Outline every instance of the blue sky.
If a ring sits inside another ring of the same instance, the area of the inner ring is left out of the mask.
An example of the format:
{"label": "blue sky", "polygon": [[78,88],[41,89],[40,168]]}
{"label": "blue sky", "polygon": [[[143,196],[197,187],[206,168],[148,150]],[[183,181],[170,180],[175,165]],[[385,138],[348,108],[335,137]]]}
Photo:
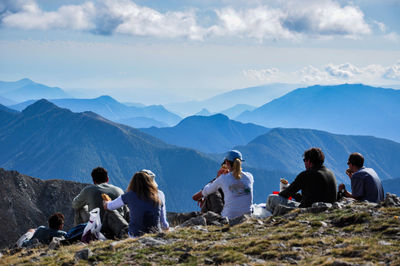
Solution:
{"label": "blue sky", "polygon": [[282,0],[257,1],[249,0],[185,0],[141,1],[121,0],[84,1],[42,0],[0,0],[0,80],[13,81],[27,77],[37,82],[60,87],[76,96],[89,97],[107,94],[124,101],[151,103],[163,103],[193,99],[203,99],[230,90],[277,82],[307,85],[316,84],[359,83],[387,86],[400,85],[400,0],[365,0],[347,1],[325,0],[314,1]]}

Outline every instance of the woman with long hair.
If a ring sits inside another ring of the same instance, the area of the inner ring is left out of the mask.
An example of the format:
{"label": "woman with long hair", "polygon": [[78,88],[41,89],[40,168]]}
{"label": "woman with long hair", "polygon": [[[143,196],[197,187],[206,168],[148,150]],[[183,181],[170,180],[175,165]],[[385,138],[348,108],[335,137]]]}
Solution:
{"label": "woman with long hair", "polygon": [[229,219],[240,216],[244,214],[250,214],[253,201],[253,186],[254,180],[251,173],[242,171],[242,154],[236,150],[230,150],[225,157],[225,163],[228,168],[226,171],[220,169],[217,174],[217,178],[212,182],[206,185],[203,189],[201,194],[204,198],[221,188],[224,194],[224,199],[225,203],[221,215],[229,218]]}
{"label": "woman with long hair", "polygon": [[132,238],[147,233],[154,231],[159,231],[163,225],[163,229],[168,229],[168,223],[165,216],[165,201],[164,194],[158,190],[157,185],[152,177],[148,173],[141,171],[134,174],[128,186],[126,193],[112,201],[104,201],[103,205],[105,210],[114,210],[119,208],[126,204],[130,211],[129,234]]}

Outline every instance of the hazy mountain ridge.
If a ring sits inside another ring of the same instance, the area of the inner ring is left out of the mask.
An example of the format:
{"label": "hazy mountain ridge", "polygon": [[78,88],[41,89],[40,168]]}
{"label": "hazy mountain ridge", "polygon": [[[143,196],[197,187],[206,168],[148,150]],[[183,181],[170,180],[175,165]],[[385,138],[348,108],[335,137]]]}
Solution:
{"label": "hazy mountain ridge", "polygon": [[[165,123],[170,126],[178,123],[182,119],[178,116],[168,111],[161,105],[144,106],[144,107],[127,106],[117,101],[109,96],[102,96],[92,99],[75,99],[71,98],[65,99],[50,99],[49,101],[61,107],[70,109],[71,111],[76,112],[92,111],[102,116],[115,122],[124,122],[133,127],[139,127],[144,121],[139,119],[139,117],[144,117],[155,120],[153,124],[151,120],[147,120],[146,123],[152,126],[158,125]],[[32,104],[35,101],[31,100],[9,107],[17,110],[21,110]]]}
{"label": "hazy mountain ridge", "polygon": [[400,117],[397,112],[400,108],[400,90],[386,89],[368,86],[360,84],[344,84],[335,86],[322,86],[318,85],[310,87],[297,89],[252,111],[247,111],[243,113],[236,118],[238,121],[254,123],[268,127],[312,128],[342,134],[365,135],[370,135],[400,141]]}
{"label": "hazy mountain ridge", "polygon": [[297,84],[274,83],[260,86],[232,90],[201,101],[193,101],[167,104],[166,107],[170,110],[176,113],[181,114],[184,116],[189,116],[199,112],[201,109],[205,108],[212,113],[217,113],[229,108],[237,104],[245,104],[255,106],[259,106],[279,97],[292,90],[298,88]]}
{"label": "hazy mountain ridge", "polygon": [[231,120],[227,116],[220,114],[209,116],[191,116],[184,119],[177,125],[175,127],[163,128],[153,128],[141,129],[141,130],[170,144],[191,148],[208,153],[218,153],[225,152],[233,147],[237,145],[244,145],[256,137],[267,132],[270,129],[249,123],[246,124]]}
{"label": "hazy mountain ridge", "polygon": [[64,98],[68,97],[68,94],[61,89],[57,87],[49,87],[45,85],[33,82],[32,80],[26,78],[15,82],[10,82],[0,81],[0,94],[4,97],[17,102],[20,102],[32,99],[51,98],[49,99]]}
{"label": "hazy mountain ridge", "polygon": [[273,170],[285,169],[287,171],[293,173],[298,173],[304,170],[304,165],[302,159],[303,152],[311,147],[320,147],[325,155],[325,163],[327,167],[333,170],[339,182],[349,183],[349,179],[344,173],[347,168],[347,159],[350,153],[355,152],[361,152],[365,157],[365,165],[375,169],[381,179],[400,178],[400,166],[398,162],[400,159],[400,143],[389,140],[367,136],[354,136],[333,134],[322,131],[306,129],[292,129],[276,128],[269,131],[269,132],[256,138],[246,145],[237,147],[246,159],[246,163],[252,167]]}

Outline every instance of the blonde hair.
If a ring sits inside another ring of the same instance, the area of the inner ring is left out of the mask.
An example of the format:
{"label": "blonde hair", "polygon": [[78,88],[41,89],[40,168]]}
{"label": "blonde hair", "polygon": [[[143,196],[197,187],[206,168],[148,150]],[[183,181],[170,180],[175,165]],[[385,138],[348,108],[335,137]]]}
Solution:
{"label": "blonde hair", "polygon": [[161,205],[161,202],[158,195],[158,190],[157,186],[151,177],[147,174],[143,172],[137,172],[132,178],[128,186],[127,191],[130,191],[135,192],[138,197],[139,198],[145,201],[151,201],[153,202],[155,206],[160,205]]}
{"label": "blonde hair", "polygon": [[232,175],[233,175],[235,179],[241,179],[241,173],[242,169],[241,164],[241,160],[239,158],[235,158],[233,162],[232,171]]}

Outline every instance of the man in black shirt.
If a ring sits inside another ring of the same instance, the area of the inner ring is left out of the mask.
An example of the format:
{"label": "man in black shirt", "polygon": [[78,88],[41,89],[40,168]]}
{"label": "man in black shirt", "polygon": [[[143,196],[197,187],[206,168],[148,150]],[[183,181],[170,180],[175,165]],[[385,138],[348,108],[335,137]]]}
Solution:
{"label": "man in black shirt", "polygon": [[[304,152],[303,159],[306,170],[300,173],[290,185],[284,190],[279,193],[279,195],[269,195],[267,202],[267,209],[273,213],[275,207],[281,204],[292,207],[309,207],[316,202],[321,202],[332,203],[336,201],[337,194],[336,185],[336,179],[333,173],[323,165],[325,157],[320,148],[312,148]],[[289,197],[293,197],[296,201],[287,200]],[[296,193],[302,189],[302,194]]]}

